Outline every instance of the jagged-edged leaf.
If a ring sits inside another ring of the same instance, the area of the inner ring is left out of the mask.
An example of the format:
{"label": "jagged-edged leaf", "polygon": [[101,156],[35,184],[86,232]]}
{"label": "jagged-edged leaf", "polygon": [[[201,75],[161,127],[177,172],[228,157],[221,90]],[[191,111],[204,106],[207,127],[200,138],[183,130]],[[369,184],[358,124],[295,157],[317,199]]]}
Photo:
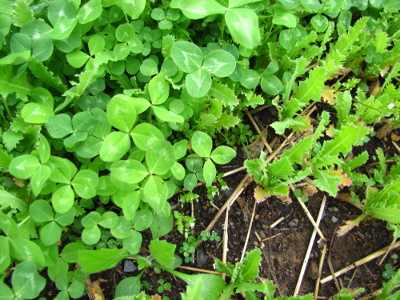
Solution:
{"label": "jagged-edged leaf", "polygon": [[367,18],[362,18],[356,22],[353,27],[350,28],[348,32],[342,35],[340,35],[337,41],[333,47],[331,51],[332,52],[336,50],[338,50],[341,54],[346,55],[351,49],[354,43],[359,39],[359,35],[366,25],[369,19]]}
{"label": "jagged-edged leaf", "polygon": [[199,278],[190,286],[188,285],[186,289],[186,293],[181,293],[181,299],[184,300],[198,299],[199,300],[205,300],[201,295],[204,284],[201,278]]}
{"label": "jagged-edged leaf", "polygon": [[226,11],[225,16],[225,21],[234,41],[246,48],[252,49],[256,47],[260,42],[260,33],[258,25],[258,19],[257,15],[253,10],[244,8],[240,8],[236,9],[230,9]]}
{"label": "jagged-edged leaf", "polygon": [[336,96],[336,103],[334,106],[337,112],[338,122],[339,128],[346,120],[349,117],[352,104],[352,98],[351,94],[347,91],[343,93],[338,93]]}
{"label": "jagged-edged leaf", "polygon": [[32,88],[31,84],[27,80],[27,76],[21,76],[15,77],[11,66],[3,66],[5,67],[0,66],[0,94],[4,97],[15,92],[17,97],[23,100],[27,100],[27,96],[30,95]]}
{"label": "jagged-edged leaf", "polygon": [[322,89],[324,85],[325,80],[327,80],[326,75],[326,67],[318,67],[310,71],[308,78],[304,81],[300,82],[299,89],[293,96],[295,98],[302,104],[304,103],[308,103],[310,100],[319,101]]}
{"label": "jagged-edged leaf", "polygon": [[342,129],[337,133],[333,139],[325,142],[324,143],[320,151],[317,153],[316,158],[323,160],[325,157],[332,156],[334,157],[340,154],[347,155],[352,148],[352,147],[358,145],[362,140],[369,132],[369,128],[362,126],[358,126],[351,124],[342,127]]}
{"label": "jagged-edged leaf", "polygon": [[187,18],[194,19],[200,19],[213,14],[220,14],[224,13],[226,8],[221,5],[215,0],[172,0],[170,4],[171,7],[181,9],[183,13]]}
{"label": "jagged-edged leaf", "polygon": [[285,150],[283,154],[282,153],[282,157],[287,157],[291,163],[296,163],[301,164],[303,159],[305,155],[309,154],[311,147],[312,149],[313,141],[313,137],[309,136],[295,144],[291,149]]}
{"label": "jagged-edged leaf", "polygon": [[233,90],[232,90],[228,87],[227,86],[220,83],[214,82],[213,82],[209,91],[209,95],[215,98],[216,99],[225,106],[229,106],[232,107],[238,105],[239,102]]}
{"label": "jagged-edged leaf", "polygon": [[363,165],[368,161],[369,157],[369,155],[367,151],[366,150],[361,153],[348,162],[348,165],[351,170],[355,170],[354,169]]}
{"label": "jagged-edged leaf", "polygon": [[342,180],[342,178],[338,175],[330,170],[314,170],[313,174],[314,178],[313,182],[320,190],[328,192],[331,196],[336,196],[336,195],[338,191],[338,185]]}
{"label": "jagged-edged leaf", "polygon": [[270,175],[278,178],[287,177],[293,175],[294,171],[294,170],[290,161],[288,157],[281,157],[281,158],[268,165],[268,171]]}
{"label": "jagged-edged leaf", "polygon": [[243,260],[243,265],[241,270],[241,274],[243,281],[247,281],[252,280],[259,277],[259,267],[261,260],[261,250],[259,249],[254,249],[252,250],[247,252],[245,257]]}
{"label": "jagged-edged leaf", "polygon": [[94,273],[102,271],[108,269],[112,268],[116,265],[122,260],[128,256],[127,250],[123,249],[108,249],[104,248],[99,250],[78,250],[78,262],[84,272],[89,273]]}
{"label": "jagged-edged leaf", "polygon": [[28,208],[28,207],[27,203],[13,194],[4,190],[0,190],[0,206],[3,210],[4,209],[10,208],[17,209],[21,212],[26,212]]}

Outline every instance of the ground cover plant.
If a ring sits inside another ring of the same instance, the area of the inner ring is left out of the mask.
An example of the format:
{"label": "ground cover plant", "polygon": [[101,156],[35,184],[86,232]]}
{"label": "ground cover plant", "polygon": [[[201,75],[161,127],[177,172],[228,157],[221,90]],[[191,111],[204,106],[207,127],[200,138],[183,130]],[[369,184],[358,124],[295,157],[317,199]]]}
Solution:
{"label": "ground cover plant", "polygon": [[[182,205],[193,205],[193,201],[211,201],[224,184],[218,169],[232,161],[243,146],[259,141],[267,149],[248,154],[244,165],[249,177],[257,183],[254,193],[256,204],[272,197],[296,197],[306,203],[310,195],[295,186],[305,183],[333,198],[344,188],[351,197],[350,201],[362,211],[359,217],[346,223],[338,234],[344,235],[370,216],[385,221],[396,239],[400,236],[400,167],[398,154],[389,156],[381,149],[357,153],[356,149],[377,135],[387,135],[399,152],[398,139],[389,133],[400,127],[400,4],[395,0],[336,1],[330,0],[88,0],[0,0],[0,65],[1,129],[0,162],[1,174],[0,203],[0,299],[35,299],[52,283],[57,291],[56,299],[78,298],[92,292],[89,275],[117,266],[122,260],[131,260],[141,273],[121,281],[113,292],[115,299],[150,299],[153,295],[145,295],[144,270],[165,271],[183,280],[188,288],[179,295],[183,299],[226,299],[243,296],[247,299],[276,299],[274,282],[260,278],[261,250],[248,250],[237,263],[216,259],[215,266],[219,274],[183,273],[176,268],[190,261],[201,240],[218,241],[222,238],[208,230],[195,236],[192,230],[197,218],[182,213],[170,204],[175,196]],[[278,121],[268,124],[274,135],[285,137],[286,143],[272,150],[264,131],[253,133],[244,122],[248,109],[276,108]],[[392,271],[378,299],[397,299],[400,272]],[[186,240],[179,245],[163,239],[175,226]],[[172,286],[160,277],[154,289],[161,295]],[[198,199],[194,188],[205,185],[210,199]],[[334,299],[351,299],[361,292],[344,290]],[[326,104],[326,109],[311,117],[316,102]],[[302,296],[288,295],[277,299],[314,299],[312,294]],[[374,130],[377,123],[385,123],[386,132]]]}

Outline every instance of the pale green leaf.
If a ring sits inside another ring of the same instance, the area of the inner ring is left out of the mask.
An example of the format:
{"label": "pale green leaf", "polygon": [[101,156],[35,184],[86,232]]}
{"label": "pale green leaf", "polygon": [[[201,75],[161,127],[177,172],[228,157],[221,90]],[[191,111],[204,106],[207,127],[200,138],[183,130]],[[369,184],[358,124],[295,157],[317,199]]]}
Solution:
{"label": "pale green leaf", "polygon": [[150,97],[152,104],[157,105],[159,105],[163,103],[167,100],[169,96],[170,88],[168,81],[165,80],[165,75],[161,73],[151,79],[148,86],[149,90]]}
{"label": "pale green leaf", "polygon": [[120,181],[129,184],[133,184],[141,182],[145,177],[149,175],[149,173],[144,165],[138,161],[130,159],[131,160],[121,160],[116,162],[112,164],[110,168],[111,176]]}
{"label": "pale green leaf", "polygon": [[153,240],[150,242],[149,249],[151,254],[157,261],[159,263],[164,266],[169,266],[173,265],[175,258],[175,253],[176,245],[166,242],[168,241],[160,240]]}
{"label": "pale green leaf", "polygon": [[55,190],[52,196],[52,203],[55,211],[59,213],[65,213],[69,211],[73,205],[75,196],[74,191],[73,191],[71,186],[67,185],[62,185],[62,186]]}
{"label": "pale green leaf", "polygon": [[48,118],[54,115],[54,113],[51,108],[35,103],[27,103],[23,108],[21,112],[22,118],[23,118],[25,122],[29,123],[38,124],[43,124],[47,122]]}
{"label": "pale green leaf", "polygon": [[100,158],[107,162],[114,162],[122,158],[128,151],[131,145],[129,134],[121,132],[113,132],[107,135],[100,149]]}
{"label": "pale green leaf", "polygon": [[153,105],[153,110],[155,115],[161,120],[165,122],[170,122],[183,123],[185,120],[182,116],[175,113],[162,107],[154,106]]}
{"label": "pale green leaf", "polygon": [[174,43],[171,49],[171,57],[175,63],[179,68],[181,70],[186,73],[190,73],[196,71],[201,67],[203,60],[203,54],[200,48],[196,45],[192,43],[184,41],[181,41]]}
{"label": "pale green leaf", "polygon": [[137,115],[134,103],[135,99],[131,97],[122,94],[118,94],[112,98],[109,102],[107,106],[107,119],[110,124],[114,127],[122,131],[129,132],[132,128],[136,120]]}
{"label": "pale green leaf", "polygon": [[127,1],[125,0],[123,1],[119,1],[118,3],[122,9],[124,13],[125,13],[130,17],[133,19],[138,19],[143,11],[146,5],[146,0],[131,0]]}
{"label": "pale green leaf", "polygon": [[188,74],[185,79],[185,82],[186,88],[190,96],[194,98],[200,98],[206,95],[210,89],[211,87],[212,82],[210,74],[208,71],[202,69],[198,69],[192,73]]}
{"label": "pale green leaf", "polygon": [[320,190],[328,192],[331,196],[336,196],[336,195],[338,191],[338,184],[342,181],[341,177],[331,172],[324,170],[314,170],[313,174],[314,178],[313,182]]}
{"label": "pale green leaf", "polygon": [[9,166],[9,172],[14,176],[18,178],[25,179],[27,179],[31,177],[36,171],[39,168],[40,164],[39,160],[35,157],[35,156],[26,154],[24,155],[18,156],[12,160]]}
{"label": "pale green leaf", "polygon": [[219,77],[227,77],[231,75],[234,71],[236,67],[236,61],[232,54],[226,51],[220,49],[211,52],[205,56],[202,68],[206,69],[210,73]]}
{"label": "pale green leaf", "polygon": [[40,293],[44,288],[46,284],[46,279],[39,275],[35,266],[34,262],[30,261],[25,261],[18,264],[12,274],[11,281],[13,288],[15,294],[20,295],[24,299],[32,299],[38,297]]}
{"label": "pale green leaf", "polygon": [[131,133],[135,145],[140,149],[144,151],[146,151],[152,148],[152,146],[156,141],[160,140],[164,140],[164,136],[163,134],[158,128],[151,124],[146,123],[142,123],[134,127],[132,134]]}
{"label": "pale green leaf", "polygon": [[174,151],[172,146],[169,142],[164,140],[160,140],[155,142],[150,149],[147,149],[145,156],[146,163],[151,174],[163,175],[172,168],[175,162]]}
{"label": "pale green leaf", "polygon": [[84,199],[88,199],[92,198],[96,196],[96,187],[99,181],[97,173],[91,170],[80,170],[75,176],[71,183],[74,188],[74,189],[78,196],[79,196]]}
{"label": "pale green leaf", "polygon": [[191,141],[192,149],[200,156],[206,158],[210,156],[212,148],[212,141],[211,137],[207,134],[203,132],[199,131],[196,131],[193,135]]}
{"label": "pale green leaf", "polygon": [[209,159],[207,160],[206,161],[204,165],[203,172],[203,174],[204,180],[207,186],[211,186],[215,179],[217,174],[217,171],[215,166],[213,162]]}
{"label": "pale green leaf", "polygon": [[226,11],[225,18],[226,23],[234,41],[238,42],[242,46],[246,48],[252,49],[259,45],[261,39],[258,24],[258,18],[256,14],[253,10],[242,8],[244,9],[231,9]]}
{"label": "pale green leaf", "polygon": [[53,221],[51,222],[50,222],[40,229],[40,237],[43,244],[48,247],[49,246],[56,243],[60,238],[62,233],[62,231],[59,225],[54,221]]}
{"label": "pale green leaf", "polygon": [[211,156],[210,156],[213,161],[218,164],[226,164],[230,162],[236,155],[236,151],[233,149],[227,146],[219,146],[211,152]]}
{"label": "pale green leaf", "polygon": [[44,185],[47,181],[49,178],[51,174],[51,168],[45,165],[40,165],[33,175],[30,180],[30,184],[32,188],[32,191],[36,196],[39,195]]}
{"label": "pale green leaf", "polygon": [[181,9],[185,16],[190,19],[200,19],[213,14],[220,14],[224,13],[226,8],[221,5],[215,0],[172,0],[170,5],[172,8],[176,8]]}
{"label": "pale green leaf", "polygon": [[0,190],[0,207],[1,209],[5,209],[10,208],[17,209],[21,212],[26,212],[28,208],[28,207],[27,203],[15,195],[9,192],[4,190]]}
{"label": "pale green leaf", "polygon": [[77,14],[77,21],[81,24],[85,24],[93,21],[100,17],[100,16],[102,12],[102,5],[101,0],[91,0],[87,2],[79,9],[79,10]]}
{"label": "pale green leaf", "polygon": [[82,250],[78,251],[78,262],[84,272],[89,273],[89,274],[99,272],[108,269],[112,268],[118,264],[122,260],[128,256],[127,250],[123,249],[108,249],[104,248],[99,250]]}
{"label": "pale green leaf", "polygon": [[233,107],[239,104],[239,102],[236,95],[235,95],[234,91],[225,85],[221,84],[222,83],[213,82],[209,91],[209,95],[213,97],[225,106],[228,106]]}

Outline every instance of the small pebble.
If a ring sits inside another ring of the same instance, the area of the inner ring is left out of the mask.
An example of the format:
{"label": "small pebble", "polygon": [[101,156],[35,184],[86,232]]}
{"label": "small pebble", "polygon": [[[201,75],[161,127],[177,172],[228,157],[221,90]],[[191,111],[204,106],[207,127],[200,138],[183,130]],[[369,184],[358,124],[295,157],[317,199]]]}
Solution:
{"label": "small pebble", "polygon": [[297,227],[299,223],[299,220],[298,219],[294,219],[292,220],[288,223],[290,227]]}
{"label": "small pebble", "polygon": [[333,215],[331,219],[333,223],[337,223],[338,221],[338,219],[334,216]]}
{"label": "small pebble", "polygon": [[124,265],[123,271],[127,273],[133,272],[136,271],[137,268],[136,267],[132,262],[132,261],[129,260],[125,260]]}
{"label": "small pebble", "polygon": [[222,190],[222,194],[226,197],[228,197],[232,194],[233,190],[234,189],[230,188],[228,189],[224,189]]}

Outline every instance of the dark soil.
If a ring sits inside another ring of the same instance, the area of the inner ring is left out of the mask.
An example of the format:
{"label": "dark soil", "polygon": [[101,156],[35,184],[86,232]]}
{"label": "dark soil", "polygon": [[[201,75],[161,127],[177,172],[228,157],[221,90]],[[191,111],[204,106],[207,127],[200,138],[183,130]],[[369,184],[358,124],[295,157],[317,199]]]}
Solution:
{"label": "dark soil", "polygon": [[[272,197],[256,206],[254,220],[246,252],[256,247],[262,250],[263,258],[260,269],[260,277],[269,279],[277,286],[276,295],[287,296],[293,295],[313,229],[312,225],[295,197],[291,195],[291,203],[286,203],[276,197]],[[386,227],[386,223],[375,219],[367,219],[344,236],[338,237],[336,233],[345,221],[353,220],[362,213],[350,204],[328,196],[324,193],[318,192],[309,198],[306,205],[316,220],[323,197],[327,197],[325,212],[319,228],[327,239],[327,252],[323,264],[322,278],[332,274],[329,265],[335,272],[370,254],[387,246],[392,242],[392,234]],[[398,262],[390,258],[393,253],[400,255],[399,250],[393,250],[380,265],[381,257],[352,270],[337,278],[336,284],[332,281],[320,286],[319,296],[326,299],[344,288],[357,289],[361,287],[365,289],[364,295],[382,287],[382,282],[386,281],[382,275],[385,263],[390,263],[396,270],[398,266]],[[240,260],[249,228],[254,202],[253,192],[256,185],[252,183],[244,191],[229,210],[228,247],[228,260],[233,263]],[[118,282],[129,276],[137,276],[140,271],[126,272],[126,267],[131,263],[124,261],[114,268],[91,276],[92,281],[103,280],[100,284],[106,299],[112,299]],[[167,273],[155,274],[151,268],[143,274],[142,279],[151,285],[146,291],[150,295],[157,295],[158,279],[162,278],[173,285],[171,289],[163,292],[161,296],[167,296],[171,299],[180,299],[180,293],[185,291],[185,285],[182,281]],[[222,243],[207,241],[198,245],[194,262],[183,265],[208,270],[214,270],[213,264],[215,259],[222,257]],[[216,208],[211,205],[204,187],[200,187],[194,191],[201,195],[199,201],[194,203],[194,214],[197,219],[193,234],[197,235],[206,228],[217,212]],[[314,292],[323,245],[318,243],[318,235],[313,246],[307,270],[300,289],[299,295]],[[353,150],[355,155],[367,150],[372,158],[377,148],[382,148],[388,157],[398,154],[392,143],[393,135],[400,135],[399,130],[390,130],[379,138],[374,137],[366,144]],[[225,178],[230,188],[214,199],[215,206],[221,207],[246,173],[244,171]],[[272,108],[256,113],[255,118],[262,129],[275,120],[277,112]],[[239,151],[240,155],[228,166],[222,166],[219,171],[225,172],[242,166],[244,154]],[[175,229],[164,238],[168,241],[181,246],[184,239],[182,235]],[[221,217],[213,228],[222,238],[223,232],[224,217]],[[188,205],[182,208],[182,213],[190,214],[192,208]],[[283,221],[273,228],[269,226],[283,217]],[[272,129],[267,138],[269,142],[274,138]],[[383,127],[384,123],[376,125],[376,131]],[[176,198],[171,205],[178,204]],[[367,173],[368,169],[358,170]],[[179,270],[188,273],[192,272],[185,270]],[[80,299],[89,299],[87,296]],[[236,299],[241,299],[239,294]]]}

